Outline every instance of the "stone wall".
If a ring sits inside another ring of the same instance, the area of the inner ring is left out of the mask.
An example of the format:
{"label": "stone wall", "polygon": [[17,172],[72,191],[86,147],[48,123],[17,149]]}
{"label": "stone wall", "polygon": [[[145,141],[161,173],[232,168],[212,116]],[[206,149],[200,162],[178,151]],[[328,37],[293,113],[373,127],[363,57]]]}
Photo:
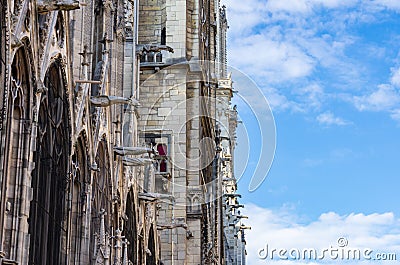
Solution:
{"label": "stone wall", "polygon": [[[109,0],[99,1],[58,1],[58,5],[43,1],[16,1],[0,1],[5,16],[1,15],[2,45],[8,31],[14,36],[9,46],[1,46],[1,59],[5,61],[1,69],[1,80],[13,90],[13,96],[1,94],[2,106],[9,106],[2,120],[1,143],[11,143],[0,154],[0,188],[1,204],[0,263],[23,264],[33,263],[38,264],[128,264],[128,251],[131,262],[142,263],[159,260],[155,204],[139,198],[142,191],[142,183],[137,183],[144,171],[144,166],[125,166],[122,159],[130,156],[114,153],[114,147],[134,147],[138,144],[137,121],[137,111],[131,98],[137,93],[137,72],[136,47],[133,40],[134,22],[134,7],[131,2]],[[101,103],[94,103],[97,96],[103,96]],[[128,217],[136,216],[134,223]],[[6,16],[13,13],[12,21]],[[130,239],[129,245],[122,235]],[[39,230],[47,226],[49,231]],[[109,96],[118,98],[113,102]]]}
{"label": "stone wall", "polygon": [[[173,265],[224,264],[223,237],[223,187],[219,176],[233,168],[222,166],[221,158],[228,155],[229,146],[221,143],[220,136],[232,136],[236,128],[236,111],[230,108],[231,86],[219,88],[215,65],[225,53],[225,42],[218,39],[218,23],[219,1],[215,0],[88,0],[84,1],[68,0],[53,1],[41,0],[1,0],[1,21],[0,81],[4,88],[0,94],[1,105],[0,198],[0,264],[123,264]],[[225,101],[222,105],[216,104],[215,99]],[[221,124],[227,129],[218,133]]]}

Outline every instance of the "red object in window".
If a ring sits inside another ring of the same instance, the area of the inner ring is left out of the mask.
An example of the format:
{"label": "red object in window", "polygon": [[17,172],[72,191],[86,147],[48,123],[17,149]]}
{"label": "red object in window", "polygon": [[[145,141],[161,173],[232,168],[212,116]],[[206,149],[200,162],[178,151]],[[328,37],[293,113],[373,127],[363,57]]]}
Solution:
{"label": "red object in window", "polygon": [[167,148],[166,144],[158,144],[157,147],[158,154],[161,156],[166,156],[167,154]]}
{"label": "red object in window", "polygon": [[167,164],[166,160],[162,160],[160,163],[160,172],[167,172]]}

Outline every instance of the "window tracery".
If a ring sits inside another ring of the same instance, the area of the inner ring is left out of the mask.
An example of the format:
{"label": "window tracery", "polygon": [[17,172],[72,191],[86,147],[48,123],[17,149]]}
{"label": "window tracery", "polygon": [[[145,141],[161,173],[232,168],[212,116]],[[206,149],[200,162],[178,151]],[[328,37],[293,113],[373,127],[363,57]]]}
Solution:
{"label": "window tracery", "polygon": [[68,105],[64,81],[61,66],[61,62],[58,60],[49,67],[45,76],[43,84],[46,89],[42,93],[39,110],[38,121],[38,127],[36,143],[36,150],[34,154],[35,169],[32,173],[33,200],[31,202],[29,222],[30,243],[29,260],[29,264],[60,264],[62,254],[62,239],[67,230],[65,221],[66,213],[65,201],[66,179],[68,179],[68,160],[70,151]]}

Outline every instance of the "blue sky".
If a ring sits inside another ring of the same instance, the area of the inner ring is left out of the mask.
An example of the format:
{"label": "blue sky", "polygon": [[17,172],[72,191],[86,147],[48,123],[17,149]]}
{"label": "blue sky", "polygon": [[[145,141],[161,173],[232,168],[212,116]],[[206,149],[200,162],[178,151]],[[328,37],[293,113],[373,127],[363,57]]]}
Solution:
{"label": "blue sky", "polygon": [[[239,97],[237,101],[240,117],[243,122],[236,159],[239,166],[244,158],[242,150],[250,149],[249,170],[245,171],[238,185],[250,218],[246,223],[254,228],[248,232],[249,264],[267,264],[256,257],[257,249],[267,242],[277,245],[288,246],[297,241],[297,247],[307,246],[312,247],[327,246],[343,235],[355,246],[366,246],[387,251],[396,250],[400,261],[400,192],[400,75],[400,1],[394,0],[249,0],[245,1],[225,0],[230,28],[228,36],[229,64],[249,76],[266,97],[274,115],[276,127],[276,149],[274,161],[266,179],[256,191],[249,193],[248,186],[260,152],[257,148],[260,142],[273,142],[260,137],[254,128],[263,127],[264,122],[255,122],[254,113],[261,115],[269,111],[262,99],[249,98],[240,82],[236,80],[236,88],[249,103],[252,113]],[[273,261],[273,264],[302,264],[294,261]],[[265,173],[268,169],[268,163],[263,163],[263,156],[260,163]],[[359,261],[351,264],[365,264]]]}

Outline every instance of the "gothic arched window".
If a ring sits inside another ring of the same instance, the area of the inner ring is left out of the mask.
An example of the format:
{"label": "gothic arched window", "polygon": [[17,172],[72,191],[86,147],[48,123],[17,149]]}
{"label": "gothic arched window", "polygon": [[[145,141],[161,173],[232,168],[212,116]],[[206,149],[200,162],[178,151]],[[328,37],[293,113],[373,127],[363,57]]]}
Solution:
{"label": "gothic arched window", "polygon": [[126,206],[126,216],[127,220],[124,228],[124,232],[123,232],[125,237],[128,241],[129,242],[128,247],[128,260],[134,265],[140,264],[142,263],[137,263],[137,251],[138,253],[137,244],[137,233],[136,222],[137,222],[135,205],[133,192],[134,191],[130,190],[127,197]]}
{"label": "gothic arched window", "polygon": [[[1,229],[5,228],[5,237],[9,239],[4,241],[4,251],[10,255],[8,258],[15,258],[17,250],[15,245],[12,245],[12,234],[16,234],[12,230],[13,223],[20,218],[22,209],[20,208],[22,203],[19,199],[23,197],[21,186],[29,185],[24,177],[24,171],[27,167],[27,163],[24,163],[28,158],[27,152],[28,148],[27,143],[29,139],[31,104],[31,90],[29,65],[24,46],[16,52],[11,68],[11,75],[9,87],[7,116],[4,157],[5,161],[4,168],[3,188],[1,200],[3,211],[4,203],[7,203],[13,207],[7,207],[5,218],[1,220]],[[5,225],[3,225],[2,221],[5,221]]]}
{"label": "gothic arched window", "polygon": [[166,27],[163,27],[161,33],[161,45],[166,45]]}
{"label": "gothic arched window", "polygon": [[88,182],[88,178],[89,176],[87,160],[88,160],[84,136],[80,135],[75,146],[75,150],[74,154],[72,158],[72,170],[73,174],[72,185],[72,196],[71,219],[71,226],[70,231],[71,237],[71,259],[74,264],[86,263],[86,260],[82,260],[83,255],[82,254],[81,246],[81,242],[84,237],[83,225],[85,221],[83,218],[84,213],[86,212],[87,202],[87,193],[86,186]]}
{"label": "gothic arched window", "polygon": [[155,246],[154,229],[153,225],[151,225],[149,233],[148,243],[147,244],[147,249],[150,251],[146,251],[146,265],[155,265],[156,263],[156,255],[157,255]]}
{"label": "gothic arched window", "polygon": [[61,66],[61,62],[57,60],[48,68],[43,84],[45,88],[41,96],[39,111],[36,145],[36,150],[34,154],[35,169],[32,173],[33,200],[31,202],[31,210],[29,222],[30,243],[29,258],[29,264],[61,264],[63,247],[62,248],[63,238],[67,232],[65,218],[66,214],[65,199],[66,181],[68,178],[68,162],[70,151],[70,145],[68,104],[64,81]]}
{"label": "gothic arched window", "polygon": [[[105,28],[104,30],[105,17],[104,10],[103,1],[96,1],[95,5],[94,16],[93,40],[93,47],[94,47],[92,59],[92,66],[93,80],[100,80],[102,72],[103,64],[103,45],[102,41],[104,38]],[[91,95],[96,96],[101,93],[99,84],[92,84]]]}
{"label": "gothic arched window", "polygon": [[91,237],[90,250],[92,259],[90,260],[94,265],[96,261],[96,255],[101,255],[97,251],[96,242],[100,242],[99,236],[106,236],[104,235],[100,235],[100,227],[101,215],[105,212],[104,220],[105,226],[105,232],[109,235],[113,234],[111,230],[113,225],[112,220],[112,197],[110,177],[110,170],[109,155],[108,155],[106,142],[103,139],[99,144],[96,157],[96,162],[98,170],[95,174],[93,178],[91,200],[92,200],[91,215]]}

